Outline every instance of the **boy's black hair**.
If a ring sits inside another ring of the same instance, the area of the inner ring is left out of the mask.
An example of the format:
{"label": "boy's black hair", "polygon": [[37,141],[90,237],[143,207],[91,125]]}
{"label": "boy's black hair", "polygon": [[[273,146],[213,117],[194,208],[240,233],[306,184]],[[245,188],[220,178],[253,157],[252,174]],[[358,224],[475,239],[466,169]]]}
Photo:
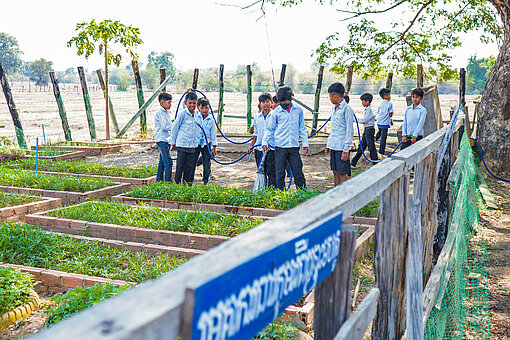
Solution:
{"label": "boy's black hair", "polygon": [[392,92],[387,88],[383,88],[379,91],[379,96],[380,94],[381,98],[385,99],[383,98]]}
{"label": "boy's black hair", "polygon": [[344,95],[343,98],[347,104],[350,102],[350,97],[348,95]]}
{"label": "boy's black hair", "polygon": [[194,92],[188,92],[185,97],[185,102],[189,100],[197,100],[198,98],[196,93]]}
{"label": "boy's black hair", "polygon": [[272,99],[270,94],[268,93],[264,93],[260,95],[258,99],[259,103],[265,102],[265,101],[269,100],[271,101]]}
{"label": "boy's black hair", "polygon": [[292,92],[291,88],[287,86],[282,86],[284,87],[279,88],[277,92],[277,96],[278,102],[286,101],[288,100],[292,100],[293,93]]}
{"label": "boy's black hair", "polygon": [[197,102],[197,106],[210,106],[210,102],[206,98],[202,97],[200,98],[199,98]]}
{"label": "boy's black hair", "polygon": [[275,103],[279,103],[277,96],[275,96],[277,95],[273,96],[272,101]]}
{"label": "boy's black hair", "polygon": [[333,93],[338,95],[343,98],[345,94],[345,88],[343,84],[339,82],[334,82],[336,83],[331,84],[328,89],[328,93]]}
{"label": "boy's black hair", "polygon": [[420,97],[423,98],[424,96],[424,92],[422,88],[414,88],[416,89],[412,90],[411,95],[415,95]]}
{"label": "boy's black hair", "polygon": [[373,95],[369,93],[365,93],[361,95],[360,98],[363,101],[369,101],[367,102],[371,103],[373,99]]}
{"label": "boy's black hair", "polygon": [[158,102],[170,100],[172,100],[172,95],[168,93],[160,93],[158,97]]}

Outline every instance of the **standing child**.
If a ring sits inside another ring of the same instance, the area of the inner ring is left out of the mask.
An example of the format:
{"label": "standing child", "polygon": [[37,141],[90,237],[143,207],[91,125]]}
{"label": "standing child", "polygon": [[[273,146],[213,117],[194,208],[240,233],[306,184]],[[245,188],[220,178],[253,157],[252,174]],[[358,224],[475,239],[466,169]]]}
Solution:
{"label": "standing child", "polygon": [[350,148],[353,138],[353,129],[354,113],[353,109],[349,106],[344,98],[345,90],[344,85],[338,82],[332,84],[328,89],[330,100],[333,105],[333,112],[331,118],[331,130],[325,150],[325,154],[331,154],[330,165],[334,175],[334,187],[350,178]]}
{"label": "standing child", "polygon": [[368,149],[370,153],[370,158],[373,162],[378,160],[377,152],[374,140],[375,130],[375,117],[371,105],[373,98],[372,94],[368,93],[364,93],[360,98],[363,106],[365,107],[364,114],[363,118],[358,121],[360,123],[364,125],[364,130],[361,141],[356,154],[351,162],[351,166],[355,167],[363,152]]}
{"label": "standing child", "polygon": [[391,97],[391,92],[388,88],[384,88],[379,91],[380,96],[383,100],[382,101],[378,108],[378,114],[377,119],[378,131],[375,139],[380,141],[379,154],[384,155],[385,153],[386,143],[388,131],[390,127],[390,122],[393,115],[393,107],[390,101]]}
{"label": "standing child", "polygon": [[196,124],[195,120],[197,102],[197,95],[193,92],[188,92],[185,97],[185,106],[187,107],[178,114],[173,126],[170,140],[171,150],[177,150],[177,163],[175,177],[175,181],[179,184],[183,181],[189,185],[193,183],[196,163],[195,156],[195,149],[198,142],[198,131],[199,127]]}
{"label": "standing child", "polygon": [[210,110],[210,102],[205,98],[199,98],[197,103],[200,114],[195,115],[196,119],[196,123],[200,126],[198,131],[199,141],[195,150],[195,163],[198,167],[197,161],[200,154],[202,156],[203,172],[203,183],[206,184],[208,183],[211,171],[211,159],[208,147],[205,143],[208,143],[211,150],[212,155],[216,157],[216,148],[217,144],[216,133],[216,128],[213,116],[209,114]]}
{"label": "standing child", "polygon": [[154,138],[159,150],[159,162],[157,170],[156,181],[172,181],[172,160],[170,154],[170,146],[169,141],[172,128],[172,124],[169,111],[172,101],[172,96],[167,93],[162,93],[157,97],[160,104],[160,108],[155,115],[155,133]]}
{"label": "standing child", "polygon": [[306,188],[306,181],[302,169],[303,164],[299,152],[299,138],[301,141],[305,156],[308,152],[308,138],[302,109],[293,105],[292,100],[293,95],[290,87],[285,86],[278,89],[277,96],[280,105],[274,109],[268,122],[262,143],[264,153],[269,150],[268,145],[274,138],[275,148],[276,187],[281,190],[285,189],[285,170],[288,161],[293,174],[296,187],[301,188]]}
{"label": "standing child", "polygon": [[[262,143],[268,122],[269,122],[271,116],[272,106],[271,95],[267,93],[263,93],[258,99],[261,110],[254,120],[253,129],[253,133],[254,135],[248,153],[254,146],[256,163],[258,166],[263,155],[262,147]],[[264,174],[266,178],[266,186],[276,187],[276,173],[275,162],[274,139],[268,140],[268,149],[264,163]]]}
{"label": "standing child", "polygon": [[402,143],[401,150],[406,148],[423,138],[423,126],[425,122],[427,114],[427,110],[421,103],[422,99],[423,101],[424,91],[420,88],[416,88],[411,92],[412,98],[412,104],[408,106],[405,112],[402,129]]}

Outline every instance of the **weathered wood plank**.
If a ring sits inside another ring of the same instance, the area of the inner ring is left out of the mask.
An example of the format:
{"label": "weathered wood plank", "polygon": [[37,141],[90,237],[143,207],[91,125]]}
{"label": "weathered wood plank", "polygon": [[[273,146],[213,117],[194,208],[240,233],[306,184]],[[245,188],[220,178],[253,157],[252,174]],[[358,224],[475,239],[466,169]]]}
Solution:
{"label": "weathered wood plank", "polygon": [[369,253],[370,247],[370,242],[373,241],[375,229],[373,226],[370,226],[365,232],[356,239],[355,254],[355,260],[359,260],[362,256],[364,256]]}
{"label": "weathered wood plank", "polygon": [[54,71],[50,71],[49,73],[53,88],[54,95],[56,100],[59,111],[59,115],[61,119],[64,134],[66,141],[72,141],[71,131],[70,130],[64,105],[61,95],[60,89],[59,87],[59,83]]}
{"label": "weathered wood plank", "polygon": [[362,301],[356,310],[346,322],[342,326],[337,334],[334,338],[334,340],[357,340],[362,339],[365,332],[376,313],[378,300],[380,292],[378,288],[373,288],[367,296]]}
{"label": "weathered wood plank", "polygon": [[83,95],[86,112],[87,120],[88,123],[90,136],[92,140],[97,139],[94,117],[93,116],[92,107],[89,94],[88,89],[86,78],[83,67],[78,67],[78,72]]}
{"label": "weathered wood plank", "polygon": [[[132,60],[132,67],[134,76],[137,95],[137,97],[139,108],[142,107],[145,101],[144,98],[142,81],[139,69],[138,63],[136,60]],[[146,112],[145,110],[141,112],[140,119],[140,123],[141,133],[143,134],[147,132],[147,119]]]}

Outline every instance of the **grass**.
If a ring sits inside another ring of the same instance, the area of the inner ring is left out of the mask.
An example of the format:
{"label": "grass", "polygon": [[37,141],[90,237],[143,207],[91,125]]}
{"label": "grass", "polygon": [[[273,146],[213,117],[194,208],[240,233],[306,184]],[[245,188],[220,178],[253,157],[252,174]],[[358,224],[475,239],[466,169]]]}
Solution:
{"label": "grass", "polygon": [[16,170],[0,167],[0,185],[51,190],[82,192],[92,191],[106,187],[115,185],[114,181],[98,178],[87,178],[71,176],[45,174],[37,173],[27,170]]}
{"label": "grass", "polygon": [[96,142],[88,141],[90,142],[86,142],[66,141],[59,141],[54,143],[48,144],[48,146],[67,146],[74,147],[72,146],[81,147],[104,147],[109,146],[108,144]]}
{"label": "grass", "polygon": [[20,205],[36,201],[38,201],[41,199],[40,197],[32,196],[26,194],[20,193],[8,193],[1,191],[0,192],[0,208],[1,208]]}
{"label": "grass", "polygon": [[[36,156],[36,150],[29,150],[12,148],[0,147],[0,152],[2,153],[18,155],[23,156]],[[38,152],[39,157],[49,157],[61,155],[70,153],[71,151],[62,150],[46,149],[45,150],[43,146],[41,147],[40,145]]]}
{"label": "grass", "polygon": [[379,199],[380,198],[376,198],[355,213],[354,216],[363,217],[367,217],[376,218],[378,217]]}
{"label": "grass", "polygon": [[149,205],[143,206],[134,206],[118,203],[106,201],[91,201],[75,206],[58,208],[48,213],[49,216],[90,221],[90,222],[109,223],[144,228],[215,235],[232,237],[242,233],[258,225],[264,221],[260,219],[254,219],[233,214],[224,214],[199,211],[183,211],[185,210],[172,211],[160,209]]}
{"label": "grass", "polygon": [[266,208],[273,209],[288,210],[309,199],[321,193],[319,190],[304,190],[286,191],[270,188],[255,191],[232,187],[228,188],[220,187],[216,185],[198,185],[191,187],[165,182],[159,182],[135,188],[126,194],[126,196],[138,198],[159,199],[173,201],[179,201],[228,205]]}
{"label": "grass", "polygon": [[94,241],[82,241],[67,236],[48,233],[36,227],[24,224],[16,224],[0,223],[0,262],[30,266],[81,274],[135,282],[140,282],[158,277],[163,273],[172,270],[184,262],[183,260],[162,255],[153,257],[146,253],[115,249],[100,245]]}
{"label": "grass", "polygon": [[31,275],[22,272],[18,269],[6,267],[0,267],[0,315],[1,315],[27,303],[30,299],[29,290],[34,287],[35,283],[31,281]]}
{"label": "grass", "polygon": [[[108,166],[97,163],[94,163],[82,161],[61,161],[39,160],[38,169],[42,171],[60,172],[82,174],[135,178],[146,178],[155,175],[157,169],[157,165],[143,165],[133,168],[117,166]],[[35,170],[35,159],[20,159],[6,163],[1,166],[13,169],[18,169]]]}

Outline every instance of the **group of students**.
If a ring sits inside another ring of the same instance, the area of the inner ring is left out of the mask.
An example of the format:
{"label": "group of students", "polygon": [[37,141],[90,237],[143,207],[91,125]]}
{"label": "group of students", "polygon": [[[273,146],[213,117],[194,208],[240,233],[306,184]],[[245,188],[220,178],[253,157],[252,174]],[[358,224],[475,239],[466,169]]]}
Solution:
{"label": "group of students", "polygon": [[[292,103],[293,97],[292,91],[287,85],[278,89],[276,96],[265,93],[259,96],[259,111],[250,130],[253,136],[248,152],[254,150],[257,167],[265,154],[263,165],[267,185],[280,189],[285,189],[285,177],[291,173],[297,188],[306,188],[306,183],[300,151],[300,143],[306,156],[309,145],[303,110]],[[216,129],[214,118],[210,113],[210,105],[206,98],[198,98],[194,92],[188,92],[185,97],[185,109],[178,113],[177,117],[172,125],[169,111],[172,99],[171,94],[163,93],[159,95],[160,108],[155,117],[155,140],[160,151],[157,180],[172,181],[172,161],[170,157],[170,150],[177,150],[177,166],[174,180],[178,183],[184,182],[191,186],[200,154],[204,168],[203,181],[206,185],[210,175],[210,152],[216,155]],[[371,106],[373,95],[367,92],[360,96],[364,111],[363,118],[358,121],[365,127],[356,155],[350,161],[350,150],[354,133],[353,125],[355,117],[343,84],[335,82],[328,89],[329,98],[333,106],[331,118],[331,129],[324,152],[330,155],[330,166],[334,176],[334,186],[338,185],[351,177],[351,167],[355,167],[364,151],[368,149],[371,161],[375,163],[379,160],[375,144],[375,140],[380,140],[379,153],[385,156],[387,135],[392,122],[393,109],[390,90],[383,88],[379,93],[382,99],[377,111],[377,120],[378,132],[375,134],[375,117]],[[420,87],[411,91],[412,103],[405,111],[402,129],[402,150],[423,138],[423,126],[428,112],[421,104],[425,92]]]}

